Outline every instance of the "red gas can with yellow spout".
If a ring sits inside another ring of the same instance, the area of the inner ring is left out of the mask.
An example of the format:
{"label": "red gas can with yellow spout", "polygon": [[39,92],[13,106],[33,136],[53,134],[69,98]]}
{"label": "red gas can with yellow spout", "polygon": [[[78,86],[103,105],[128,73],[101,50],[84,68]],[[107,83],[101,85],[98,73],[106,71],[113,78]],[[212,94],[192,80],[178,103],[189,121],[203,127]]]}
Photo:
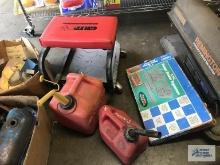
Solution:
{"label": "red gas can with yellow spout", "polygon": [[53,97],[49,105],[50,109],[51,108],[55,115],[58,122],[64,126],[85,134],[92,134],[95,130],[98,124],[98,111],[103,104],[104,106],[105,100],[105,90],[101,81],[95,78],[81,74],[69,73],[66,78],[66,82],[65,84],[59,93],[69,99],[69,104],[65,105],[61,104],[57,98]]}
{"label": "red gas can with yellow spout", "polygon": [[111,150],[116,154],[123,164],[129,164],[141,153],[146,149],[148,142],[148,137],[146,136],[156,137],[160,137],[161,133],[160,132],[143,130],[133,119],[124,112],[120,110],[110,106],[109,106],[104,105],[100,110],[99,115],[99,129],[101,137]]}

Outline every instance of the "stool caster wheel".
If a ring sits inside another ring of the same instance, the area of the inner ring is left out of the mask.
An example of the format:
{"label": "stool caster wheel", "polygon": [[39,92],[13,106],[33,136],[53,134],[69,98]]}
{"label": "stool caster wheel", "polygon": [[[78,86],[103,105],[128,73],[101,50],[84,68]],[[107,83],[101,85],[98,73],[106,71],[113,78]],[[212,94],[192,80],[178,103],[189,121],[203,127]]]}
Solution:
{"label": "stool caster wheel", "polygon": [[116,82],[114,89],[115,93],[120,94],[122,94],[123,90],[123,89],[122,85],[118,82]]}
{"label": "stool caster wheel", "polygon": [[127,56],[127,52],[125,50],[121,50],[120,53],[120,58],[126,58]]}
{"label": "stool caster wheel", "polygon": [[25,27],[24,32],[30,37],[35,37],[35,29],[34,31],[35,27],[33,26],[27,25],[29,26]]}

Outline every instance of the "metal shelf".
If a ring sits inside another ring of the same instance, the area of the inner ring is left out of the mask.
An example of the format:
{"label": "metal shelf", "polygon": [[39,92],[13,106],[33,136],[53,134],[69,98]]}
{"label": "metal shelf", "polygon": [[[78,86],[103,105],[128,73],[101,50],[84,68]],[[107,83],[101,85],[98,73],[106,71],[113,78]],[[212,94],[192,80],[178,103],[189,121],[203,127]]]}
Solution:
{"label": "metal shelf", "polygon": [[[104,4],[104,0],[97,0],[97,7],[95,8],[84,10],[75,11],[74,13],[68,14],[69,15],[75,16],[92,15],[115,15],[123,13],[131,13],[142,12],[157,11],[168,10],[172,7],[173,3],[177,0],[121,0],[120,3],[120,7],[116,9],[108,9]],[[27,21],[28,25],[25,27],[24,32],[31,37],[32,37],[36,36],[35,31],[35,27],[33,23],[33,19],[39,18],[42,19],[51,19],[53,16],[60,15],[60,13],[58,7],[57,8],[49,9],[45,8],[45,11],[42,7],[40,10],[34,12],[34,11],[28,13],[21,3],[21,0],[17,0],[21,8],[22,12],[25,17],[26,22]]]}
{"label": "metal shelf", "polygon": [[[96,8],[89,9],[76,11],[68,15],[78,16],[89,15],[115,15],[123,13],[128,13],[143,12],[156,11],[163,10],[167,10],[171,8],[173,4],[176,0],[121,0],[120,8],[116,9],[107,9],[104,5],[104,0],[98,0],[98,7]],[[34,12],[30,13],[30,16],[33,18],[46,17],[52,17],[56,15],[60,15],[60,13],[58,9],[50,11],[46,11],[48,10],[38,12]]]}

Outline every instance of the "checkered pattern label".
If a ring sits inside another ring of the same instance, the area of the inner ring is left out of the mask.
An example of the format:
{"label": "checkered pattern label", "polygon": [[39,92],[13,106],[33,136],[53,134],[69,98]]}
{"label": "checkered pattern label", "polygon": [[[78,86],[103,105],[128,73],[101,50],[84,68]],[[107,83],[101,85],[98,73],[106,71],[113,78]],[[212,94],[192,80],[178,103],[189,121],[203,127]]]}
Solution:
{"label": "checkered pattern label", "polygon": [[[184,131],[192,129],[199,126],[203,124],[203,123],[199,115],[191,103],[189,99],[186,95],[184,95],[170,102],[162,104],[156,107],[151,108],[141,112],[142,117],[144,122],[144,124],[147,129],[160,131],[162,134],[162,139],[166,137],[174,135]],[[203,114],[202,118],[206,117],[207,121],[211,120],[210,119],[210,115],[207,113],[208,114]],[[157,141],[161,139],[154,138],[150,138],[151,141]],[[175,103],[179,105],[177,105],[173,104]]]}
{"label": "checkered pattern label", "polygon": [[179,104],[181,107],[186,105],[190,104],[190,102],[189,98],[185,95],[184,96],[177,98],[177,100]]}
{"label": "checkered pattern label", "polygon": [[160,111],[162,114],[166,113],[170,111],[170,107],[169,107],[168,103],[164,103],[158,106],[158,107]]}

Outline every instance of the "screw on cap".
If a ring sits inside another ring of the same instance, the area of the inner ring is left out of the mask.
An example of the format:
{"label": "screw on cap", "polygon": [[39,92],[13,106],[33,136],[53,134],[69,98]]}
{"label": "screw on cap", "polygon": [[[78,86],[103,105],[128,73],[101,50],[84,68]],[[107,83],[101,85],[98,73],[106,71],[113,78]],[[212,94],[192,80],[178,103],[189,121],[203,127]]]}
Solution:
{"label": "screw on cap", "polygon": [[65,110],[69,110],[74,107],[76,103],[76,99],[72,96],[70,95],[66,95],[68,96],[64,96],[69,100],[67,104],[65,105],[61,103],[59,104],[61,108]]}
{"label": "screw on cap", "polygon": [[134,134],[134,130],[133,132],[134,128],[127,128],[125,131],[125,136],[126,140],[130,142],[134,142],[138,140],[139,135],[135,133]]}

